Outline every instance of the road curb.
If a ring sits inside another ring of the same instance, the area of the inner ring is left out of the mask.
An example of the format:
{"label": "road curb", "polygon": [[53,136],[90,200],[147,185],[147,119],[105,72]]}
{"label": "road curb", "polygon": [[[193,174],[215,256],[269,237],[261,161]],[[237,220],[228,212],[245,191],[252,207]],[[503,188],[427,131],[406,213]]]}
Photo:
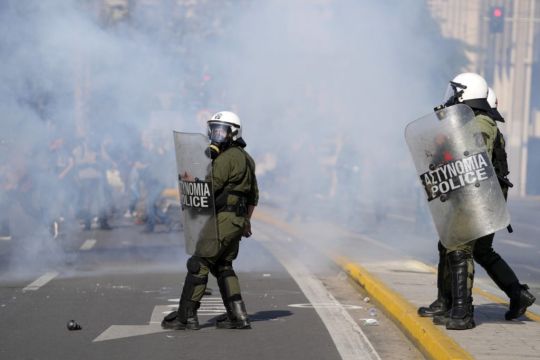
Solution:
{"label": "road curb", "polygon": [[[422,318],[417,315],[416,308],[400,295],[389,288],[364,268],[345,257],[339,256],[329,256],[335,263],[347,273],[349,277],[362,286],[375,302],[382,306],[386,312],[425,355],[434,360],[464,360],[473,359],[473,356],[460,347],[455,341],[435,326],[429,318]],[[276,218],[264,211],[258,210],[253,218],[257,220],[276,227],[292,236],[299,237],[299,232],[291,225]]]}
{"label": "road curb", "polygon": [[361,266],[342,256],[337,256],[332,258],[352,279],[365,289],[375,302],[384,308],[385,312],[391,316],[398,325],[416,344],[421,351],[427,356],[432,359],[438,360],[463,359],[473,359],[473,356],[460,347],[456,342],[433,324],[431,318],[422,318],[417,315],[416,308],[406,300],[399,294],[389,288],[378,279]]}

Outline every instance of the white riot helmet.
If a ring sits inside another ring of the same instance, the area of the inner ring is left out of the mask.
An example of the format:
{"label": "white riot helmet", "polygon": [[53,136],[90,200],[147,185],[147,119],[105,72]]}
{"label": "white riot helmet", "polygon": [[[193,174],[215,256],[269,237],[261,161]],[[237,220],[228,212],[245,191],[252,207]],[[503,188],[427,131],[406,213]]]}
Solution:
{"label": "white riot helmet", "polygon": [[445,96],[445,105],[448,106],[460,103],[465,103],[471,107],[483,109],[487,107],[486,101],[488,94],[488,87],[487,83],[483,77],[475,73],[461,73],[454,78],[449,84]]}
{"label": "white riot helmet", "polygon": [[[216,113],[207,121],[208,125],[209,136],[212,141],[212,130],[219,128],[228,128],[232,141],[235,141],[242,137],[241,122],[239,118],[235,113],[228,111],[223,111]],[[217,136],[216,140],[219,138]]]}
{"label": "white riot helmet", "polygon": [[492,88],[490,86],[488,89],[488,93],[487,100],[491,108],[495,108],[495,110],[498,106],[498,100],[496,94]]}
{"label": "white riot helmet", "polygon": [[216,113],[207,121],[208,127],[208,136],[211,143],[210,147],[214,156],[216,156],[230,146],[234,142],[240,140],[242,135],[241,122],[239,118],[235,113],[227,111],[222,111],[217,113]]}
{"label": "white riot helmet", "polygon": [[494,120],[502,122],[506,122],[498,110],[498,100],[496,94],[493,89],[490,86],[488,90],[487,103],[488,101],[490,108],[491,106],[491,110],[489,113]]}

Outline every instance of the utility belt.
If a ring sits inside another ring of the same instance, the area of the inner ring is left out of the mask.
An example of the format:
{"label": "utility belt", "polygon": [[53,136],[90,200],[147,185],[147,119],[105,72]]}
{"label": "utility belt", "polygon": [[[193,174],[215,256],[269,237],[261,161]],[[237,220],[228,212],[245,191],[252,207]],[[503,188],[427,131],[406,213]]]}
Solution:
{"label": "utility belt", "polygon": [[[243,217],[247,216],[247,198],[244,193],[235,191],[226,191],[219,196],[216,202],[216,213],[225,212],[233,212],[236,216]],[[237,197],[238,199],[237,203],[233,205],[226,204],[227,199],[228,195],[232,195]]]}

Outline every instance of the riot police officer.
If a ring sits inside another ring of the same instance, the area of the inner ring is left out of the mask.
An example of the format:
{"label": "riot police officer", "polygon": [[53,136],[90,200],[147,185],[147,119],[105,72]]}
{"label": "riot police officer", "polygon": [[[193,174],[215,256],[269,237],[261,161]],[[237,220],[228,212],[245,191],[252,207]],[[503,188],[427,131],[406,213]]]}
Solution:
{"label": "riot police officer", "polygon": [[[436,300],[428,306],[418,308],[418,315],[425,317],[433,317],[436,324],[446,325],[447,329],[469,329],[475,326],[473,313],[472,298],[472,285],[474,273],[474,266],[473,259],[483,267],[494,281],[510,297],[510,307],[504,316],[508,321],[520,316],[525,312],[526,308],[534,303],[535,299],[533,295],[529,293],[527,285],[520,284],[515,274],[505,261],[492,248],[494,232],[455,248],[448,249],[438,242],[439,258],[437,281],[438,295]],[[506,199],[508,188],[512,186],[507,177],[509,173],[504,138],[497,126],[495,121],[505,121],[496,108],[496,96],[481,76],[473,73],[463,73],[454,78],[450,83],[446,106],[461,103],[465,104],[472,108],[475,116],[474,120],[477,124],[480,131],[474,134],[475,139],[486,144],[497,177]]]}
{"label": "riot police officer", "polygon": [[178,310],[166,316],[161,324],[164,329],[187,329],[196,330],[200,328],[196,312],[206,289],[209,273],[216,277],[226,313],[219,317],[216,324],[217,328],[234,329],[250,329],[250,323],[242,296],[238,278],[233,267],[233,262],[238,255],[241,236],[250,237],[251,233],[250,219],[254,209],[258,202],[258,188],[255,173],[255,162],[245,150],[246,144],[242,137],[242,129],[239,117],[234,112],[222,111],[213,115],[207,123],[210,142],[208,153],[212,159],[212,171],[213,195],[217,217],[217,250],[213,256],[198,256],[196,252],[187,262],[187,273],[184,284]]}

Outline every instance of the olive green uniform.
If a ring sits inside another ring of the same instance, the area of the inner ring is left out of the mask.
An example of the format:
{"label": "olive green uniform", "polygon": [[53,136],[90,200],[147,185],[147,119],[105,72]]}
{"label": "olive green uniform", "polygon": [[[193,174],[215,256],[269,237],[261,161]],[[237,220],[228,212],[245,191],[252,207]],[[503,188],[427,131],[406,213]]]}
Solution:
{"label": "olive green uniform", "polygon": [[209,257],[192,256],[187,263],[188,272],[183,288],[180,306],[182,309],[182,302],[199,305],[206,289],[209,272],[216,277],[222,298],[227,309],[229,303],[233,301],[242,300],[239,282],[232,265],[239,252],[239,243],[249,220],[247,213],[247,206],[256,206],[258,202],[258,188],[255,173],[255,162],[247,152],[240,146],[234,144],[213,160],[212,167],[213,189],[216,205],[218,233],[216,255]]}

